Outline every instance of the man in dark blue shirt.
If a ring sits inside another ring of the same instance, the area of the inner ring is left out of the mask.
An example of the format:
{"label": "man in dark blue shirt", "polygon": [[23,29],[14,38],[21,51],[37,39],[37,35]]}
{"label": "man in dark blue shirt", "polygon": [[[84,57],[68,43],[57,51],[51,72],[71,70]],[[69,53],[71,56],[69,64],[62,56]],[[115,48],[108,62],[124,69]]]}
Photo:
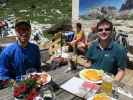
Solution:
{"label": "man in dark blue shirt", "polygon": [[31,33],[31,25],[28,23],[24,21],[16,23],[15,27],[15,31],[18,38],[18,40],[14,43],[11,45],[7,47],[1,52],[0,59],[0,80],[15,79],[20,79],[22,75],[26,74],[26,70],[30,68],[33,68],[37,70],[38,71],[40,71],[40,67],[41,63],[40,58],[40,52],[38,46],[29,42],[30,37]]}

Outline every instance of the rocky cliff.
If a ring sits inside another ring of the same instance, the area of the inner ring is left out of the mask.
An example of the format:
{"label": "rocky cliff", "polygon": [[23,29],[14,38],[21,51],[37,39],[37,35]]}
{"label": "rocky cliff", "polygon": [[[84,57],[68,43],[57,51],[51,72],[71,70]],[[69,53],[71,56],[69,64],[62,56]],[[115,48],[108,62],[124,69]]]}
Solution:
{"label": "rocky cliff", "polygon": [[123,4],[122,5],[120,9],[120,11],[126,10],[130,10],[133,9],[133,0],[125,0],[127,1]]}

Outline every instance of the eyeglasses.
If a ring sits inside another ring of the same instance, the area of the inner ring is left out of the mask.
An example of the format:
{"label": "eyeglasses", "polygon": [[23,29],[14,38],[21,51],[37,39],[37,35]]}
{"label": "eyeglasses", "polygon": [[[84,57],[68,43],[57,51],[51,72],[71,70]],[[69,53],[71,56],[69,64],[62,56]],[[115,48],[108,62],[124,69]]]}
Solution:
{"label": "eyeglasses", "polygon": [[111,31],[111,29],[110,28],[106,28],[104,29],[98,29],[98,32],[102,32],[103,30],[107,31]]}
{"label": "eyeglasses", "polygon": [[25,35],[23,36],[29,36],[31,34],[29,33],[17,33],[21,36]]}
{"label": "eyeglasses", "polygon": [[29,35],[31,33],[27,31],[28,32],[17,32],[20,36],[27,35]]}
{"label": "eyeglasses", "polygon": [[17,31],[17,32],[20,36],[24,34],[28,34],[26,35],[30,34],[30,31],[28,30],[20,29],[15,30]]}

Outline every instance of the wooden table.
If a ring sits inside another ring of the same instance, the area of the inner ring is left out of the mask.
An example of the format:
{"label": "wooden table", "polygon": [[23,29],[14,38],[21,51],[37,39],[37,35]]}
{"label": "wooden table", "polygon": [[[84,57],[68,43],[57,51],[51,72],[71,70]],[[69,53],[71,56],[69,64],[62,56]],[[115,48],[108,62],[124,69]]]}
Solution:
{"label": "wooden table", "polygon": [[[59,68],[58,68],[54,70],[47,72],[52,76],[52,80],[56,83],[56,85],[60,86],[64,83],[70,79],[74,76],[77,76],[79,71],[79,70],[71,72],[73,71],[71,71],[67,73],[65,71],[68,67],[69,66],[64,66]],[[83,100],[83,99],[77,96],[73,95],[73,94],[66,91],[62,89],[57,89],[59,90],[55,91],[56,100]],[[6,89],[0,90],[0,100],[14,100],[14,97],[13,99],[11,89],[7,88]],[[133,100],[133,99],[131,99],[123,95],[120,95],[120,100]],[[129,88],[132,89],[133,89],[133,88]],[[80,66],[79,68],[81,68]]]}

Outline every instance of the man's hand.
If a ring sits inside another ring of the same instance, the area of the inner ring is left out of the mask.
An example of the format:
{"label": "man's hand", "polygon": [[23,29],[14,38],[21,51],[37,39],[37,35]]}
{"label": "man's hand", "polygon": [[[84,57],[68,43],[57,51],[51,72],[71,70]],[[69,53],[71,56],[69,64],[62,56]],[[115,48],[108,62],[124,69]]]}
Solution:
{"label": "man's hand", "polygon": [[86,68],[90,68],[91,66],[91,61],[86,61],[83,66]]}
{"label": "man's hand", "polygon": [[115,80],[120,81],[124,78],[125,74],[125,70],[123,69],[124,70],[120,69],[119,69],[115,77]]}

